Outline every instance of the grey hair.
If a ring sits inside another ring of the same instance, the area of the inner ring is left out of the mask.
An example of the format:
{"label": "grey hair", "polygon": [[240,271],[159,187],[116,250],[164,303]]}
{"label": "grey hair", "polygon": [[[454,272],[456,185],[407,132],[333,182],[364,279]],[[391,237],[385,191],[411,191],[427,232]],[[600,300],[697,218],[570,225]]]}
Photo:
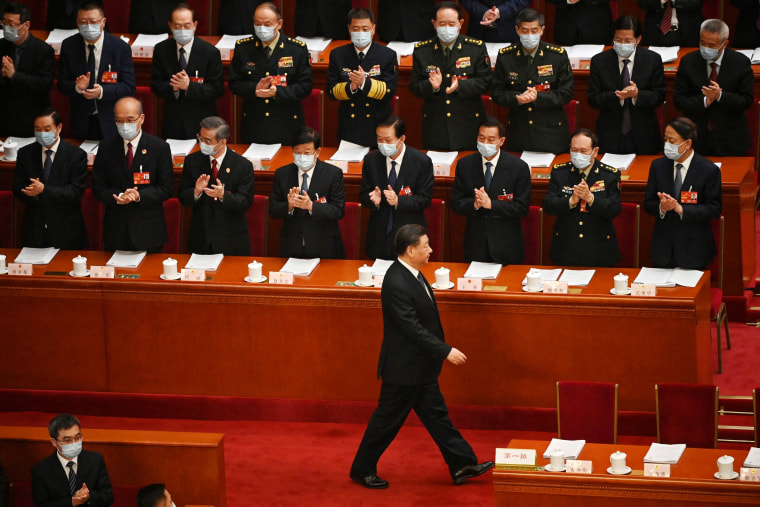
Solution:
{"label": "grey hair", "polygon": [[700,33],[704,31],[710,33],[718,33],[721,41],[727,40],[729,36],[729,28],[727,24],[723,21],[718,19],[710,19],[703,21],[700,27]]}
{"label": "grey hair", "polygon": [[230,128],[227,122],[223,118],[216,116],[211,116],[203,119],[200,123],[200,129],[216,130],[215,136],[217,141],[228,140],[230,135]]}

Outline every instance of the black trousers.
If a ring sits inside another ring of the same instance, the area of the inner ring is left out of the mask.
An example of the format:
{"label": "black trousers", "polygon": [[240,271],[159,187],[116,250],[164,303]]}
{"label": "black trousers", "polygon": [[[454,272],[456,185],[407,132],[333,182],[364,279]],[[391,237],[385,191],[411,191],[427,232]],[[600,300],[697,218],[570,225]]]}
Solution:
{"label": "black trousers", "polygon": [[398,433],[411,410],[415,411],[441,452],[451,474],[465,466],[477,464],[477,459],[471,447],[451,422],[444,399],[437,381],[429,384],[418,386],[408,386],[382,382],[378,406],[371,417],[351,468],[351,475],[362,477],[376,473],[377,462]]}

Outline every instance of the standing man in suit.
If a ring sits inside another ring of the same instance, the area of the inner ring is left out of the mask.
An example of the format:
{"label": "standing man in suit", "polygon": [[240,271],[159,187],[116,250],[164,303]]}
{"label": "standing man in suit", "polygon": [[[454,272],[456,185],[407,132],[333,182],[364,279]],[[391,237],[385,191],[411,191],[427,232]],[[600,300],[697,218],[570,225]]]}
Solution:
{"label": "standing man in suit", "polygon": [[519,39],[515,30],[515,15],[530,4],[530,0],[462,0],[461,5],[469,14],[469,22],[467,30],[467,36],[487,42],[517,42]]}
{"label": "standing man in suit", "polygon": [[136,79],[130,46],[119,38],[104,31],[106,20],[103,8],[98,2],[85,2],[79,6],[77,13],[77,22],[80,33],[65,39],[62,44],[59,60],[58,88],[61,93],[71,96],[71,121],[75,136],[79,139],[98,140],[115,136],[116,132],[113,113],[115,104],[120,98],[134,95],[136,88]]}
{"label": "standing man in suit", "polygon": [[327,92],[332,99],[340,101],[338,124],[338,138],[371,148],[377,148],[375,129],[377,122],[390,115],[392,111],[390,102],[395,93],[398,76],[397,56],[396,52],[372,41],[375,29],[373,12],[369,9],[359,8],[350,10],[348,17],[348,28],[352,42],[331,51],[327,77]]}
{"label": "standing man in suit", "polygon": [[571,162],[555,165],[552,170],[549,184],[543,202],[544,212],[557,216],[550,252],[551,259],[555,264],[563,266],[581,266],[612,267],[620,261],[620,253],[613,220],[622,210],[620,195],[620,175],[618,170],[596,160],[599,150],[597,136],[589,129],[579,129],[571,138]]}
{"label": "standing man in suit", "polygon": [[202,254],[251,255],[251,248],[246,213],[252,204],[254,196],[254,175],[252,163],[227,147],[230,134],[229,125],[220,117],[212,116],[201,120],[198,138],[201,150],[186,156],[178,194],[181,205],[192,208],[188,245],[191,252]]}
{"label": "standing man in suit", "polygon": [[458,162],[454,183],[452,188],[451,207],[454,212],[467,217],[464,242],[464,261],[494,262],[501,264],[523,264],[525,256],[521,219],[529,212],[531,185],[530,167],[523,161],[500,149],[505,141],[505,130],[503,124],[494,118],[488,118],[479,128],[477,142],[478,153],[466,156]]}
{"label": "standing man in suit", "polygon": [[163,202],[171,197],[173,190],[173,162],[169,146],[166,142],[141,130],[144,116],[141,103],[135,97],[124,97],[117,102],[114,111],[115,120],[118,136],[101,141],[93,169],[93,192],[96,198],[105,204],[103,234],[105,250],[118,250],[159,252],[168,239],[163,207]]}
{"label": "standing man in suit", "polygon": [[641,46],[641,30],[639,20],[632,16],[622,16],[615,21],[613,48],[596,55],[591,59],[588,101],[593,108],[600,110],[596,125],[599,138],[600,151],[604,153],[631,153],[651,155],[659,153],[661,149],[660,127],[656,109],[664,103],[666,88],[664,70],[660,55]]}
{"label": "standing man in suit", "polygon": [[302,102],[312,92],[312,72],[309,54],[304,43],[281,33],[283,22],[279,9],[270,2],[265,2],[256,9],[254,16],[255,37],[238,40],[230,67],[229,87],[234,94],[244,98],[241,137],[244,143],[282,144],[291,145],[295,132],[305,126]]}
{"label": "standing man in suit", "polygon": [[679,65],[674,84],[674,105],[698,125],[698,134],[695,140],[695,149],[701,154],[709,156],[745,156],[752,145],[746,114],[753,101],[754,76],[750,60],[742,54],[728,48],[729,28],[722,20],[712,19],[702,23],[700,35],[700,49],[684,56]]}
{"label": "standing man in suit", "polygon": [[516,19],[516,28],[521,43],[501,49],[495,66],[493,98],[496,103],[509,108],[507,139],[507,150],[512,152],[528,150],[542,152],[567,153],[569,136],[566,115],[564,107],[573,97],[573,76],[567,53],[563,48],[540,41],[545,28],[544,15],[527,7],[519,13]]}
{"label": "standing man in suit", "polygon": [[367,154],[363,160],[360,202],[370,213],[365,244],[366,253],[372,259],[392,259],[394,255],[394,236],[399,227],[408,224],[427,225],[424,212],[431,204],[434,180],[433,164],[429,157],[422,152],[405,144],[405,124],[399,116],[393,115],[378,123],[376,130],[378,149]]}
{"label": "standing man in suit", "polygon": [[429,39],[435,35],[435,29],[428,24],[428,20],[433,19],[435,10],[435,0],[378,0],[377,6],[378,12],[378,36],[383,42],[399,41],[414,42]]}
{"label": "standing man in suit", "polygon": [[346,257],[338,222],[344,216],[345,200],[345,191],[342,171],[337,167],[319,160],[319,156],[321,144],[319,135],[316,130],[306,127],[295,135],[293,150],[294,163],[276,169],[272,186],[270,214],[273,218],[284,220],[280,236],[280,257],[341,259]]}
{"label": "standing man in suit", "polygon": [[166,26],[174,7],[178,2],[175,0],[130,0],[129,9],[129,33],[142,34],[161,34],[168,33]]}
{"label": "standing man in suit", "polygon": [[738,48],[755,48],[760,46],[760,2],[757,0],[730,0],[733,5],[739,9],[734,34],[733,47]]}
{"label": "standing man in suit", "polygon": [[547,0],[556,5],[554,36],[554,42],[562,46],[581,44],[608,44],[612,36],[612,25],[613,21],[610,6],[610,0]]}
{"label": "standing man in suit", "polygon": [[655,159],[651,165],[644,200],[644,211],[656,217],[652,238],[650,256],[654,267],[661,268],[705,269],[711,263],[717,252],[710,221],[719,219],[722,207],[721,172],[716,165],[695,152],[694,142],[698,135],[696,123],[682,116],[671,121],[665,129],[664,158]]}
{"label": "standing man in suit", "polygon": [[[62,249],[85,249],[89,245],[81,207],[81,200],[88,179],[87,155],[83,150],[60,139],[62,120],[57,112],[48,107],[34,121],[34,133],[37,142],[26,146],[19,151],[14,176],[14,195],[25,204],[22,238],[22,247],[54,247]],[[99,244],[91,247],[99,249]]]}
{"label": "standing man in suit", "polygon": [[174,139],[191,139],[197,134],[197,126],[203,118],[218,115],[216,100],[224,94],[224,73],[219,50],[211,44],[195,36],[197,25],[194,12],[187,4],[178,4],[172,12],[169,24],[173,37],[159,43],[155,46],[152,68],[151,88],[155,95],[163,99],[162,137]]}
{"label": "standing man in suit", "polygon": [[47,2],[46,26],[46,30],[51,31],[57,28],[70,30],[77,28],[76,17],[76,0],[53,0]]}
{"label": "standing man in suit", "polygon": [[479,464],[471,447],[452,424],[438,381],[444,359],[455,365],[463,365],[468,358],[459,350],[446,343],[438,309],[432,288],[419,270],[428,262],[431,251],[426,229],[421,225],[411,224],[400,228],[395,237],[396,261],[387,269],[381,292],[384,330],[377,375],[382,382],[378,405],[370,420],[351,467],[350,477],[363,486],[373,489],[388,488],[388,482],[377,475],[377,461],[398,433],[411,410],[414,410],[439,448],[447,464],[454,484],[458,485],[491,469],[495,463],[489,461]]}
{"label": "standing man in suit", "polygon": [[14,136],[21,137],[30,137],[33,132],[34,118],[51,103],[49,97],[55,74],[55,57],[53,49],[43,41],[33,36],[30,31],[31,13],[28,7],[19,3],[10,3],[4,9],[2,18],[4,39],[0,40],[0,137]]}
{"label": "standing man in suit", "polygon": [[221,35],[225,34],[230,35],[249,35],[254,33],[253,18],[255,10],[265,0],[220,0],[219,8],[217,34]]}
{"label": "standing man in suit", "polygon": [[70,505],[86,505],[94,507],[110,507],[114,501],[111,483],[103,456],[96,452],[82,449],[83,436],[79,420],[71,414],[62,414],[54,417],[50,422],[48,427],[51,443],[56,451],[36,464],[32,469],[32,492],[35,506]]}
{"label": "standing man in suit", "polygon": [[699,32],[703,17],[702,10],[703,0],[638,0],[639,7],[646,11],[644,24],[642,45],[647,46],[668,46],[697,47],[699,40]]}
{"label": "standing man in suit", "polygon": [[329,39],[347,40],[349,35],[344,22],[348,13],[352,8],[352,0],[296,0],[295,11],[295,30],[297,35],[307,37],[325,37]]}
{"label": "standing man in suit", "polygon": [[423,145],[425,149],[446,151],[473,150],[478,126],[486,116],[481,97],[491,88],[491,67],[486,48],[482,41],[459,35],[463,21],[462,9],[454,2],[441,2],[436,5],[435,17],[432,21],[438,37],[416,44],[413,56],[413,66],[410,86],[413,94],[424,99],[422,129]]}

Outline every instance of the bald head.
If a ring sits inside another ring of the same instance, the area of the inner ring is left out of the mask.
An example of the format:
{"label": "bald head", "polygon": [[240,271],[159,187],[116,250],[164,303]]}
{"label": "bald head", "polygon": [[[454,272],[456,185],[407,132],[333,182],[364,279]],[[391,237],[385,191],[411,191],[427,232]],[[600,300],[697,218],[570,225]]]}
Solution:
{"label": "bald head", "polygon": [[[116,102],[114,109],[114,117],[117,128],[121,136],[128,140],[134,139],[140,131],[144,118],[142,104],[139,100],[133,97],[124,97]],[[135,125],[135,129],[128,128],[124,130],[124,126],[128,124]]]}

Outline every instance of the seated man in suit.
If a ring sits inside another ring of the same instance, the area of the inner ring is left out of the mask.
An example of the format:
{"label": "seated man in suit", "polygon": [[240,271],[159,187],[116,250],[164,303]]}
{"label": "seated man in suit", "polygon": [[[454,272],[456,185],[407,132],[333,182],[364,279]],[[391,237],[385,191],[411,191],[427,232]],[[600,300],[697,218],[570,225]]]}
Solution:
{"label": "seated man in suit", "polygon": [[[81,208],[81,200],[88,178],[87,155],[83,150],[61,139],[62,120],[57,112],[48,107],[35,119],[34,126],[36,142],[19,150],[14,176],[14,195],[25,204],[22,238],[22,247],[54,247],[62,249],[85,249],[89,245]],[[99,244],[91,247],[99,249]]]}
{"label": "seated man in suit", "polygon": [[83,436],[79,420],[71,414],[62,414],[54,417],[50,422],[48,428],[51,443],[56,450],[52,454],[35,465],[32,469],[32,492],[35,506],[70,505],[86,505],[94,507],[110,507],[114,501],[111,483],[103,456],[96,452],[82,449]]}
{"label": "seated man in suit", "polygon": [[80,33],[67,38],[62,42],[59,63],[58,88],[61,93],[71,96],[71,121],[75,137],[79,139],[99,140],[117,135],[113,115],[115,103],[121,98],[134,95],[136,88],[136,79],[134,65],[130,46],[118,37],[104,31],[106,20],[103,8],[99,2],[88,2],[81,3],[77,11],[77,22]]}
{"label": "seated man in suit", "polygon": [[220,52],[216,47],[195,35],[197,24],[194,11],[186,4],[180,4],[172,11],[169,25],[174,37],[158,43],[155,47],[152,66],[151,89],[155,95],[163,99],[163,112],[161,136],[166,139],[192,139],[197,133],[197,126],[203,118],[218,115],[216,101],[224,92],[224,76]]}
{"label": "seated man in suit", "polygon": [[10,3],[5,7],[2,16],[4,39],[0,40],[0,137],[14,136],[21,137],[29,137],[33,135],[33,125],[35,117],[50,104],[50,93],[55,75],[55,57],[53,49],[43,41],[33,36],[30,31],[31,12],[27,6],[17,3]]}
{"label": "seated man in suit", "polygon": [[705,156],[745,156],[752,145],[746,112],[753,102],[754,76],[750,60],[742,54],[728,48],[729,27],[721,20],[712,19],[702,23],[700,35],[700,49],[684,56],[680,62],[674,83],[674,104],[698,125],[698,134],[694,139],[696,151]]}
{"label": "seated man in suit", "polygon": [[192,208],[188,245],[191,252],[200,254],[251,255],[251,248],[246,213],[253,201],[254,191],[254,175],[252,163],[227,147],[231,128],[222,118],[213,116],[201,120],[199,134],[200,150],[186,157],[178,193],[181,205]]}
{"label": "seated man in suit", "polygon": [[105,204],[103,234],[105,250],[117,250],[159,252],[168,239],[163,207],[163,202],[171,197],[173,190],[173,161],[169,146],[166,142],[145,132],[141,128],[145,118],[141,104],[135,97],[125,97],[118,101],[114,109],[115,120],[118,136],[101,141],[92,171],[94,196]]}
{"label": "seated man in suit", "polygon": [[610,7],[610,0],[547,0],[556,5],[555,18],[554,43],[564,46],[570,46],[578,44],[608,44],[612,34],[612,13]]}
{"label": "seated man in suit", "polygon": [[172,496],[163,484],[156,483],[144,487],[137,493],[137,507],[174,507]]}
{"label": "seated man in suit", "polygon": [[372,259],[394,259],[394,236],[399,227],[406,224],[417,224],[427,226],[424,211],[431,204],[434,179],[434,173],[432,161],[426,154],[405,144],[405,124],[399,116],[393,115],[378,123],[376,130],[378,149],[367,154],[364,159],[362,169],[362,181],[360,189],[360,202],[370,213],[365,244],[366,254]]}
{"label": "seated man in suit", "polygon": [[615,23],[613,48],[596,55],[591,59],[588,101],[593,108],[600,110],[596,125],[599,138],[600,152],[613,153],[658,154],[661,149],[660,127],[656,109],[664,103],[666,88],[664,70],[660,55],[641,46],[641,28],[638,19],[632,16],[621,16]]}
{"label": "seated man in suit", "polygon": [[597,135],[587,129],[580,129],[571,137],[571,162],[555,165],[552,170],[550,180],[543,203],[545,213],[557,216],[550,252],[551,259],[556,265],[567,266],[612,267],[620,261],[620,253],[613,220],[622,210],[620,194],[620,172],[596,159],[599,151]]}
{"label": "seated man in suit", "polygon": [[294,163],[278,168],[275,173],[272,188],[270,214],[273,218],[284,220],[280,236],[280,256],[285,257],[310,258],[345,258],[344,248],[338,222],[344,216],[345,200],[345,191],[342,171],[336,167],[319,160],[320,146],[320,137],[316,130],[306,127],[295,135],[293,150]]}
{"label": "seated man in suit", "polygon": [[377,148],[375,129],[376,122],[391,114],[392,110],[390,103],[396,89],[398,76],[397,57],[396,52],[372,40],[375,29],[374,16],[371,10],[362,8],[350,10],[348,17],[348,27],[352,42],[331,51],[327,77],[327,91],[330,97],[340,102],[338,121],[338,138],[372,148]]}
{"label": "seated man in suit", "polygon": [[696,47],[699,39],[699,26],[703,19],[702,8],[704,0],[638,0],[639,7],[646,11],[643,33],[643,46],[667,46]]}
{"label": "seated man in suit", "polygon": [[650,167],[643,205],[646,212],[656,217],[652,238],[650,256],[654,267],[662,268],[705,269],[711,263],[717,252],[710,221],[720,219],[722,205],[721,172],[717,166],[697,153],[693,146],[698,135],[696,123],[687,118],[681,117],[671,121],[665,128],[664,158],[655,159]]}
{"label": "seated man in suit", "polygon": [[523,161],[500,149],[505,141],[503,124],[494,118],[489,118],[479,127],[477,143],[478,153],[469,155],[459,160],[452,190],[451,207],[454,212],[467,217],[464,242],[464,258],[466,262],[476,261],[506,264],[523,264],[525,256],[521,219],[528,213],[530,203],[531,183],[530,167]]}
{"label": "seated man in suit", "polygon": [[529,6],[531,0],[462,0],[460,3],[469,14],[469,22],[467,30],[467,36],[487,42],[509,42],[514,43],[519,41],[515,28],[515,16],[524,8]]}

